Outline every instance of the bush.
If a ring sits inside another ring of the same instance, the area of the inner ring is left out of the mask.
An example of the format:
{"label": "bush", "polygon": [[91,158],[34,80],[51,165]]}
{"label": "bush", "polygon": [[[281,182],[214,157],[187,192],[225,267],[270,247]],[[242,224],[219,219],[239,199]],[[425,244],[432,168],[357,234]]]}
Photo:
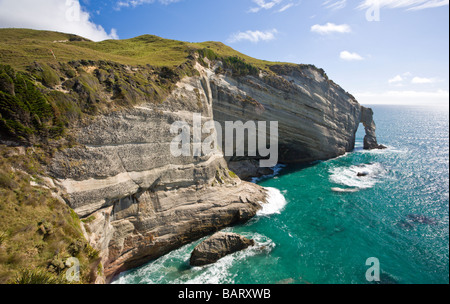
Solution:
{"label": "bush", "polygon": [[55,116],[55,112],[52,106],[46,99],[43,94],[39,91],[31,80],[30,76],[20,72],[16,73],[8,66],[0,65],[0,90],[0,123],[2,136],[4,135],[24,141],[29,141],[32,136],[45,137],[59,136],[62,132],[61,125],[61,121]]}
{"label": "bush", "polygon": [[62,279],[55,276],[51,274],[46,270],[38,268],[33,269],[25,269],[20,272],[14,279],[9,282],[11,284],[41,284],[39,285],[46,284],[62,284],[66,283]]}
{"label": "bush", "polygon": [[236,56],[232,56],[234,57],[227,57],[223,59],[224,68],[227,69],[231,69],[233,76],[243,76],[250,75],[257,76],[259,73],[259,69],[250,64],[247,63],[242,59]]}
{"label": "bush", "polygon": [[219,59],[219,56],[212,50],[208,48],[206,48],[204,49],[198,50],[198,52],[201,58],[207,58],[211,61],[213,61]]}
{"label": "bush", "polygon": [[[200,56],[199,60],[202,65],[206,66],[202,58],[207,58],[211,61],[222,61],[225,69],[228,69],[232,71],[233,76],[243,76],[250,75],[257,76],[259,73],[259,69],[254,66],[250,64],[245,62],[245,60],[237,56],[221,57],[217,55],[214,51],[208,48],[204,48],[197,51]],[[216,70],[216,74],[224,73],[221,67],[220,69]]]}

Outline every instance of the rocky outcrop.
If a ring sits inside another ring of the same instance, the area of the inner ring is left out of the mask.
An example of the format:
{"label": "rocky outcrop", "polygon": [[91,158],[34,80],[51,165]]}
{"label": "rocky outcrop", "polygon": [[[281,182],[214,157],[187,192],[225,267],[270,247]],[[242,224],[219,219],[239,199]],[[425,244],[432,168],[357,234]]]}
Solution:
{"label": "rocky outcrop", "polygon": [[190,262],[190,266],[203,266],[214,263],[225,256],[245,249],[249,247],[254,245],[254,241],[246,238],[240,235],[233,233],[226,233],[220,232],[215,234],[209,238],[198,245],[193,251],[191,255]]}
{"label": "rocky outcrop", "polygon": [[[354,97],[349,94],[329,79],[323,71],[308,65],[290,66],[274,66],[270,69],[277,75],[261,72],[259,76],[248,76],[236,78],[220,75],[211,79],[212,87],[214,118],[223,124],[227,121],[277,121],[279,125],[279,161],[284,163],[305,162],[329,159],[343,154],[354,149],[356,131],[360,123],[361,107]],[[234,161],[233,157],[228,160]]]}
{"label": "rocky outcrop", "polygon": [[259,161],[252,159],[243,160],[239,161],[236,160],[228,162],[228,166],[230,170],[239,176],[243,180],[247,181],[253,179],[251,178],[266,176],[274,174],[274,170],[271,168],[264,168],[259,166]]}
{"label": "rocky outcrop", "polygon": [[376,135],[376,125],[374,121],[373,116],[374,114],[372,109],[361,106],[361,122],[364,126],[366,133],[366,135],[364,139],[364,149],[366,150],[381,149],[386,149],[386,146],[378,144],[377,138]]}
{"label": "rocky outcrop", "polygon": [[[267,194],[265,188],[240,180],[273,173],[270,168],[261,168],[259,161],[262,155],[250,155],[246,148],[243,154],[225,157],[220,150],[200,155],[173,156],[170,147],[175,135],[171,133],[172,123],[182,120],[192,127],[196,114],[202,114],[202,123],[213,120],[221,123],[242,121],[278,122],[278,161],[286,163],[308,162],[332,158],[353,150],[355,143],[355,134],[361,122],[366,126],[366,149],[377,147],[372,111],[360,106],[354,98],[329,79],[323,70],[310,65],[268,64],[247,58],[219,43],[208,43],[204,50],[196,44],[169,42],[154,36],[142,36],[106,47],[89,42],[70,44],[79,38],[57,36],[67,40],[73,55],[30,62],[32,49],[56,49],[67,55],[65,42],[47,41],[44,37],[53,35],[25,30],[3,31],[2,35],[15,42],[6,48],[8,55],[21,70],[26,66],[26,71],[16,73],[10,66],[0,66],[2,104],[0,141],[9,145],[39,145],[43,151],[36,154],[39,160],[46,163],[46,176],[52,179],[51,187],[53,196],[66,203],[82,218],[86,233],[85,237],[98,252],[107,282],[120,272],[139,266],[187,243],[201,238],[222,228],[251,219],[266,201]],[[39,45],[32,48],[20,49],[20,39],[27,39],[25,45]],[[126,55],[128,47],[142,50]],[[182,145],[192,151],[196,148],[192,144]],[[97,62],[91,58],[93,48],[96,54]],[[197,138],[193,131],[188,138]],[[211,134],[201,134],[203,140]]]}

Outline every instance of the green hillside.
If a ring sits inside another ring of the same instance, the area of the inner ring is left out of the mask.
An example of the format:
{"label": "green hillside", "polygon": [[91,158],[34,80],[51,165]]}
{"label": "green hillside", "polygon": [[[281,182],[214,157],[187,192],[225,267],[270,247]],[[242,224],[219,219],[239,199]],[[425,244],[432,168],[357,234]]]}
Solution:
{"label": "green hillside", "polygon": [[[108,40],[100,42],[94,42],[75,35],[54,32],[23,29],[0,29],[0,63],[7,64],[19,70],[23,70],[34,61],[50,64],[58,62],[67,62],[75,60],[91,60],[96,61],[100,60],[111,61],[122,64],[135,66],[139,65],[166,66],[174,67],[182,64],[193,51],[209,48],[222,57],[229,57],[236,56],[259,68],[264,69],[277,63],[255,59],[238,52],[220,42],[213,42],[191,43],[165,39],[151,35],[145,35],[130,39],[120,40]],[[56,61],[52,54],[52,50],[56,57]]]}

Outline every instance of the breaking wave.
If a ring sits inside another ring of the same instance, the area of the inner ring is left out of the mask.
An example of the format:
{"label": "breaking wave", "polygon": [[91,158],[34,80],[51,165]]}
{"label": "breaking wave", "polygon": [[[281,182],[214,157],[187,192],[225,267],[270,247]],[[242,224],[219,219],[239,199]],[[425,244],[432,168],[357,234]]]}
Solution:
{"label": "breaking wave", "polygon": [[267,191],[268,195],[268,197],[265,203],[260,202],[262,209],[257,212],[258,217],[259,216],[267,216],[275,214],[280,214],[287,204],[287,202],[284,196],[281,192],[281,191],[275,188],[265,187]]}
{"label": "breaking wave", "polygon": [[[370,164],[359,165],[348,167],[342,167],[332,168],[330,171],[330,181],[343,186],[350,187],[350,189],[336,188],[332,188],[333,191],[340,192],[355,192],[361,189],[368,189],[373,187],[381,181],[381,177],[385,174],[386,171],[380,163],[372,163]],[[358,177],[358,174],[363,175]]]}
{"label": "breaking wave", "polygon": [[193,244],[187,245],[177,250],[173,251],[141,268],[128,272],[122,273],[118,279],[113,284],[178,284],[233,284],[237,275],[230,271],[231,267],[240,261],[244,261],[253,256],[269,254],[275,246],[274,242],[266,236],[256,233],[242,233],[242,235],[255,241],[255,245],[243,250],[224,257],[213,264],[200,267],[193,267],[189,266],[189,261],[191,253],[193,249]]}

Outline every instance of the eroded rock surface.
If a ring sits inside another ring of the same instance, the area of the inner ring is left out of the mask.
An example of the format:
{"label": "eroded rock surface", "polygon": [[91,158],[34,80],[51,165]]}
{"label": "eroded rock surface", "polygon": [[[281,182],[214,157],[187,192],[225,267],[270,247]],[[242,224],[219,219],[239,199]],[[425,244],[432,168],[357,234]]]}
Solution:
{"label": "eroded rock surface", "polygon": [[366,135],[364,139],[364,149],[367,150],[382,149],[386,149],[386,146],[378,144],[377,138],[376,135],[376,125],[373,118],[374,113],[372,109],[361,106],[361,122],[364,126],[366,133]]}
{"label": "eroded rock surface", "polygon": [[184,121],[192,125],[193,113],[201,113],[204,121],[212,120],[212,99],[208,75],[212,72],[198,66],[200,76],[184,78],[163,105],[141,104],[133,108],[98,116],[93,122],[76,130],[77,140],[81,145],[57,153],[48,169],[66,202],[82,217],[86,219],[88,238],[94,248],[99,250],[107,281],[122,271],[139,266],[149,261],[222,228],[251,219],[266,201],[266,191],[260,186],[242,181],[229,170],[222,153],[217,152],[199,157],[187,156],[176,157],[171,154],[170,145],[175,136],[169,130],[174,121]]}
{"label": "eroded rock surface", "polygon": [[250,240],[240,235],[233,233],[228,233],[220,232],[215,234],[211,237],[199,244],[194,250],[191,255],[190,262],[190,266],[202,266],[214,263],[225,256],[245,249],[255,244],[253,240]]}

